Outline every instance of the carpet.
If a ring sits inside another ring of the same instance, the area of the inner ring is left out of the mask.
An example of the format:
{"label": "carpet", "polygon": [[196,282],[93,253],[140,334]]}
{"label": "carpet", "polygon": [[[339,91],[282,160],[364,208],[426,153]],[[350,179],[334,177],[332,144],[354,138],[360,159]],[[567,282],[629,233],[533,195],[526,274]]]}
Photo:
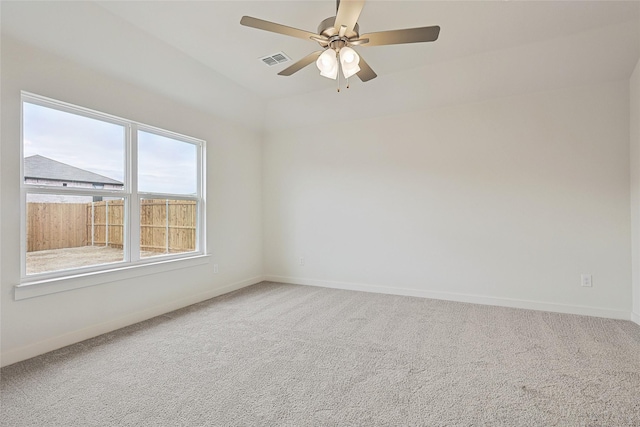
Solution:
{"label": "carpet", "polygon": [[640,326],[625,321],[407,297],[264,282],[1,369],[1,422],[3,426],[461,426],[640,426]]}

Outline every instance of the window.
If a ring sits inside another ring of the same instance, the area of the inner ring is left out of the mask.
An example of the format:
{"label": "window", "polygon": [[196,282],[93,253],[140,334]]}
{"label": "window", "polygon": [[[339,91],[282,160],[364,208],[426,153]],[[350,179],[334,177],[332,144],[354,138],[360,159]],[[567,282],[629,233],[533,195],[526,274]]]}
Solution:
{"label": "window", "polygon": [[23,212],[22,277],[25,282],[119,268],[125,266],[204,255],[204,141],[31,94],[22,93]]}

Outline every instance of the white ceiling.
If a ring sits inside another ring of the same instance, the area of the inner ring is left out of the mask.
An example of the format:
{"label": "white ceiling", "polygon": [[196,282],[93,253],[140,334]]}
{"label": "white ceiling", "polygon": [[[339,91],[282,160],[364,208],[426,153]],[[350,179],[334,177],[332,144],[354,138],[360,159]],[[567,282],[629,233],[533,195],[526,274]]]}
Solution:
{"label": "white ceiling", "polygon": [[286,64],[267,68],[258,57],[284,50],[294,61],[319,48],[314,42],[284,36],[241,26],[240,17],[247,15],[314,32],[319,22],[335,13],[335,1],[266,1],[204,1],[2,2],[2,30],[4,34],[152,89],[223,116],[233,114],[257,127],[273,128],[318,123],[335,116],[336,106],[352,117],[362,117],[436,106],[607,80],[628,78],[640,54],[640,1],[528,1],[368,1],[359,19],[361,33],[420,26],[441,25],[440,39],[433,43],[372,47],[361,46],[358,50],[380,77],[367,83],[352,80],[351,90],[336,94],[334,81],[320,77],[313,64],[288,78],[276,75]]}

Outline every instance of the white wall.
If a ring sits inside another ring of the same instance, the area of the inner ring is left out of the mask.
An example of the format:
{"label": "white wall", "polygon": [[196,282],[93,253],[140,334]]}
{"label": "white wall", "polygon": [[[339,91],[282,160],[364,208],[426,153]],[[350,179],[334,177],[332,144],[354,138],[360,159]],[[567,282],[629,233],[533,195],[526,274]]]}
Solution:
{"label": "white wall", "polygon": [[[390,73],[384,71],[386,61],[394,61],[387,56],[400,47],[389,48],[381,58],[370,57],[373,50],[365,49],[367,61],[380,76],[364,84],[355,79],[350,90],[343,90],[341,98],[336,98],[335,84],[327,84],[325,91],[315,91],[269,100],[266,111],[266,127],[272,131],[300,126],[320,125],[336,120],[336,105],[349,105],[340,114],[348,114],[349,119],[360,119],[454,106],[498,98],[524,95],[530,93],[596,84],[603,82],[627,79],[639,54],[638,23],[633,21],[614,25],[503,49],[493,49],[450,60],[440,60],[417,68],[409,67]],[[439,41],[430,46],[437,51],[452,33],[442,21],[443,29]],[[449,51],[448,44],[443,50]],[[430,49],[426,55],[431,56]]]}
{"label": "white wall", "polygon": [[[623,81],[487,101],[479,103],[350,122],[333,123],[268,133],[263,150],[263,193],[265,274],[272,280],[534,308],[629,319],[631,286],[629,174],[629,93],[627,80]],[[580,273],[593,274],[593,288],[580,286]],[[299,266],[299,257],[304,257],[304,266]]]}
{"label": "white wall", "polygon": [[[639,212],[639,65],[631,81],[631,106],[628,80],[382,117],[275,131],[263,136],[260,132],[176,102],[139,85],[118,80],[2,36],[0,199],[2,362],[3,366],[260,280],[264,271],[275,280],[625,318],[631,310],[631,212],[634,216],[633,251],[640,247]],[[19,282],[19,143],[19,93],[21,89],[208,140],[208,246],[214,257],[210,264],[19,301],[13,299],[13,286]],[[633,300],[637,314],[640,307],[640,269],[634,259]],[[580,273],[593,273],[594,288],[579,287]],[[629,128],[634,172],[630,189]],[[213,273],[214,262],[221,266],[218,275]]]}
{"label": "white wall", "polygon": [[[2,85],[1,174],[2,208],[1,213],[1,257],[2,361],[4,365],[126,325],[260,280],[262,272],[261,233],[261,133],[198,111],[143,89],[106,76],[3,36],[2,41]],[[99,285],[82,289],[17,301],[13,297],[14,286],[20,282],[20,205],[19,200],[20,172],[20,89],[206,140],[208,172],[207,189],[207,245],[213,256],[208,264]],[[219,264],[219,273],[213,274],[213,263]]]}
{"label": "white wall", "polygon": [[632,244],[632,280],[633,320],[640,325],[640,60],[638,62],[630,80],[630,152],[631,174],[631,194]]}

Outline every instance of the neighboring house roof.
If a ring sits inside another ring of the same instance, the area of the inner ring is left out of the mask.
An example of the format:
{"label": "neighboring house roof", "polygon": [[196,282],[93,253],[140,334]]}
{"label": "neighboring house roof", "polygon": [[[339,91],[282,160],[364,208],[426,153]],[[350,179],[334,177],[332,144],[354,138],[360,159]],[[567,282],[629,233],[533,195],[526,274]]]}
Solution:
{"label": "neighboring house roof", "polygon": [[82,182],[94,184],[108,184],[123,185],[123,183],[114,179],[88,171],[38,155],[33,155],[24,159],[24,174],[25,178],[40,179],[46,179],[56,181]]}

